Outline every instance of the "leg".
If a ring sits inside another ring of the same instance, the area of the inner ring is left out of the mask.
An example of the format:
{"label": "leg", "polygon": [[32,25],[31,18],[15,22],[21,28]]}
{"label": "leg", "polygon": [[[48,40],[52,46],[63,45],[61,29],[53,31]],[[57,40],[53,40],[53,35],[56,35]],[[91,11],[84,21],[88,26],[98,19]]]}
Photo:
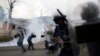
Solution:
{"label": "leg", "polygon": [[20,47],[22,48],[22,52],[26,52],[26,48],[25,50],[24,46]]}
{"label": "leg", "polygon": [[23,42],[19,42],[17,43],[20,48],[21,46],[22,52],[26,52],[26,49],[24,47]]}
{"label": "leg", "polygon": [[96,42],[92,43],[88,43],[87,45],[89,53],[89,56],[96,56],[96,50],[97,52],[96,48],[97,50],[97,46]]}
{"label": "leg", "polygon": [[28,40],[28,50],[30,50],[31,44]]}
{"label": "leg", "polygon": [[48,41],[45,41],[45,49],[46,49],[50,48],[48,46]]}
{"label": "leg", "polygon": [[34,44],[32,42],[32,50],[34,50]]}
{"label": "leg", "polygon": [[26,52],[26,50],[22,42],[21,44],[22,52]]}

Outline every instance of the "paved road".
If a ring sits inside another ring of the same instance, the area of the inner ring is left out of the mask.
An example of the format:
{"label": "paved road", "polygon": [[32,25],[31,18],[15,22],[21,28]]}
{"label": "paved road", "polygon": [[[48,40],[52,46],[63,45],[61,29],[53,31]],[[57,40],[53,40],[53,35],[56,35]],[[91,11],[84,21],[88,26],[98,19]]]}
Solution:
{"label": "paved road", "polygon": [[[38,42],[40,43],[35,44],[35,48],[37,49],[33,50],[27,50],[27,52],[26,53],[22,53],[20,48],[16,47],[18,46],[8,47],[0,47],[0,56],[57,56],[57,53],[52,54],[54,53],[48,54],[48,51],[44,49],[44,47],[43,42]],[[27,49],[27,44],[26,47]]]}
{"label": "paved road", "polygon": [[10,50],[6,51],[8,50],[2,51],[0,51],[0,56],[57,56],[56,52],[55,54],[50,54],[46,53],[49,51],[42,49],[38,50],[40,49],[36,50],[32,50],[25,52],[27,53],[22,53],[21,50]]}
{"label": "paved road", "polygon": [[[10,47],[0,47],[0,56],[58,56],[57,53],[53,54],[49,54],[47,53],[48,51],[44,49],[44,47],[43,42],[39,42],[41,43],[35,44],[35,48],[37,49],[33,50],[29,50],[31,51],[28,50],[26,53],[22,53],[20,49],[21,48],[16,47],[18,46]],[[80,50],[81,48],[80,55],[78,56],[88,56],[87,52],[88,54],[87,49],[88,48],[85,48],[81,46]],[[27,46],[26,47],[27,49]],[[83,50],[83,51],[82,52],[82,50]]]}

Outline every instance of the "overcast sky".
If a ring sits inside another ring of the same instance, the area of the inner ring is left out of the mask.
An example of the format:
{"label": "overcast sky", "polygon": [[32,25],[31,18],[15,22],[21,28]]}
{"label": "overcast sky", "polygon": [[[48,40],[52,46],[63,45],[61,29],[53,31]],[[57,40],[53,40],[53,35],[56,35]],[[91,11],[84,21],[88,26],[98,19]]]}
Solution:
{"label": "overcast sky", "polygon": [[59,9],[65,14],[68,15],[66,14],[71,14],[75,9],[76,7],[83,3],[89,2],[90,1],[97,2],[97,0],[15,0],[17,1],[14,5],[13,13],[13,17],[18,18],[26,18],[27,19],[40,16],[41,15],[41,11],[42,11],[42,15],[45,16],[50,16],[57,13],[56,9],[58,8]]}
{"label": "overcast sky", "polygon": [[[53,14],[57,13],[56,9],[58,8],[59,9],[65,14],[68,15],[72,13],[79,4],[85,3],[90,1],[97,2],[99,1],[97,0],[16,0],[16,3],[14,4],[13,15],[14,18],[26,18],[26,19],[40,16],[41,14],[41,10],[42,12],[42,14],[45,16],[51,16]],[[0,5],[1,5],[5,8],[6,12],[8,8],[8,4],[7,1],[9,0],[0,0]]]}

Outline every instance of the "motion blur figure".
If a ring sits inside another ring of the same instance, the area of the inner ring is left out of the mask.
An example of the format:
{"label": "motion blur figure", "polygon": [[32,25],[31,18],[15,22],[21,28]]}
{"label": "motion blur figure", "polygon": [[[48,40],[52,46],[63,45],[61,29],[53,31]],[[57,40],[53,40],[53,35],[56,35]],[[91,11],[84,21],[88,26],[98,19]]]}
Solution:
{"label": "motion blur figure", "polygon": [[24,39],[25,35],[24,37],[25,33],[25,32],[23,28],[22,27],[18,27],[18,30],[20,34],[17,44],[20,48],[21,46],[22,52],[26,52],[26,50],[23,44]]}
{"label": "motion blur figure", "polygon": [[32,42],[32,38],[35,38],[37,36],[33,34],[31,34],[27,40],[28,42],[28,49],[29,51],[31,47],[33,51],[34,50],[34,46]]}
{"label": "motion blur figure", "polygon": [[56,24],[56,29],[55,27],[54,37],[59,39],[60,40],[59,43],[64,47],[62,47],[60,52],[59,55],[60,56],[73,56],[71,45],[69,35],[68,27],[68,23],[65,19],[64,17],[60,16],[56,16],[54,17],[54,21]]}
{"label": "motion blur figure", "polygon": [[[94,3],[92,2],[90,2],[84,5],[83,6],[83,10],[81,14],[82,19],[86,21],[84,24],[87,24],[96,23],[100,22],[100,20],[98,16],[99,16],[99,10],[98,6]],[[88,48],[89,54],[89,56],[100,56],[100,43],[97,41],[94,42],[86,43]],[[94,36],[94,38],[95,38],[95,37]]]}
{"label": "motion blur figure", "polygon": [[45,41],[44,39],[45,45],[45,49],[48,49],[50,47],[48,45],[51,39],[50,40],[50,35],[47,34],[47,31],[45,34]]}

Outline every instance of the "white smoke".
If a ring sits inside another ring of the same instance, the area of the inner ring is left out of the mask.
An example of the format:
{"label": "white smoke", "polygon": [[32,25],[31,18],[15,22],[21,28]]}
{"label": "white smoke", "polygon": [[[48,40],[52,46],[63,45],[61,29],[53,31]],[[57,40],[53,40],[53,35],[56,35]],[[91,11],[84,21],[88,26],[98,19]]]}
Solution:
{"label": "white smoke", "polygon": [[[29,21],[32,23],[28,26],[28,28],[31,34],[31,32],[33,32],[39,36],[40,35],[42,30],[43,30],[42,24],[40,24],[38,20],[37,21],[35,17],[46,16],[52,16],[52,14],[56,14],[57,13],[56,9],[60,9],[60,11],[61,11],[66,15],[68,15],[69,19],[77,19],[79,18],[75,16],[77,15],[73,13],[77,10],[78,6],[84,3],[92,1],[93,2],[97,2],[97,0],[16,0],[16,4],[15,2],[13,11],[12,15],[13,14],[12,16],[15,18],[31,19],[33,20]],[[42,16],[41,14],[42,12]]]}
{"label": "white smoke", "polygon": [[16,4],[15,2],[13,11],[12,15],[13,14],[12,16],[15,18],[21,18],[28,19],[36,17],[39,17],[41,13],[41,10],[45,10],[43,6],[39,1],[35,0],[16,0]]}

